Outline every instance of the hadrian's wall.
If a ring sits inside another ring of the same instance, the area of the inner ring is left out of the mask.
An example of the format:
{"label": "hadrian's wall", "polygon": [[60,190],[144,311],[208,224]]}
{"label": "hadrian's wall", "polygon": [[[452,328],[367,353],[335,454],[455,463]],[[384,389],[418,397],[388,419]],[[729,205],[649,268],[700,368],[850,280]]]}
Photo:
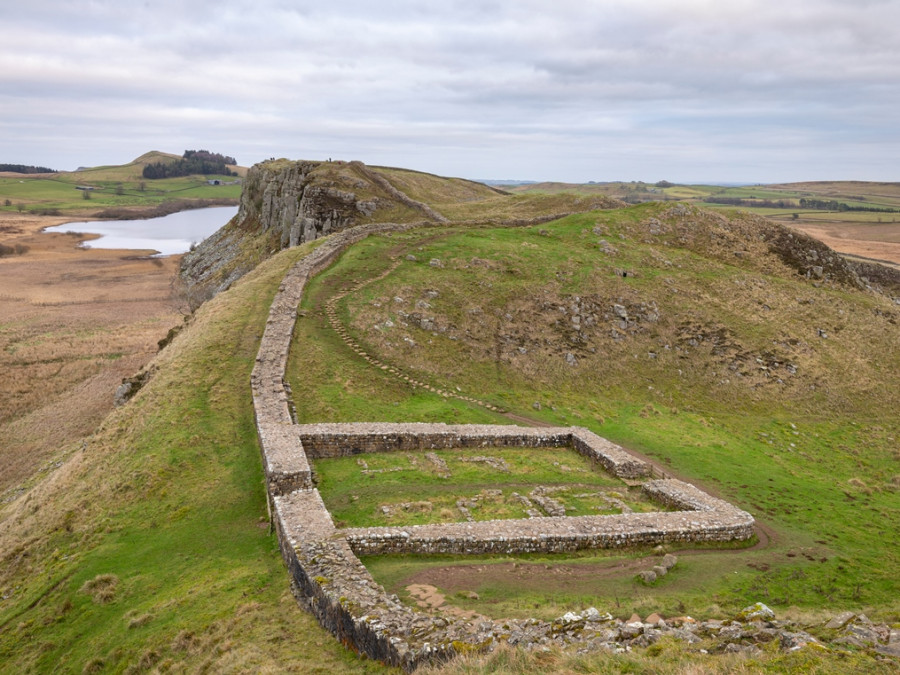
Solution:
{"label": "hadrian's wall", "polygon": [[552,622],[531,620],[474,621],[430,615],[405,606],[379,586],[355,555],[359,553],[417,552],[454,553],[565,551],[589,547],[619,547],[685,541],[722,541],[752,537],[752,516],[681,481],[661,480],[644,483],[647,495],[677,511],[611,516],[556,517],[394,528],[337,529],[316,488],[308,458],[431,448],[514,446],[555,448],[572,447],[614,475],[631,479],[649,475],[650,467],[621,448],[582,428],[533,429],[509,426],[422,424],[292,424],[289,398],[283,380],[297,310],[307,280],[333,262],[343,249],[371,234],[407,229],[416,225],[372,225],[345,230],[329,238],[287,273],[274,299],[251,377],[251,388],[274,525],[298,600],[338,639],[370,657],[411,671],[424,661],[449,658],[460,650],[486,649],[500,643],[519,645],[579,643],[588,648],[608,644],[608,618],[591,609],[573,618]]}

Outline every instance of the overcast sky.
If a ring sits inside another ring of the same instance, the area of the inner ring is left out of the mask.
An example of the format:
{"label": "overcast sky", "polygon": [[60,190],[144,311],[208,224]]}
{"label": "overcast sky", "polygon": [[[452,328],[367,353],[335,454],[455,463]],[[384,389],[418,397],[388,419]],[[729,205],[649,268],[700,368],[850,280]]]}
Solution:
{"label": "overcast sky", "polygon": [[584,181],[637,180],[774,182],[823,179],[900,180],[900,0],[432,0],[205,0],[0,0],[0,162],[38,164],[65,170],[91,165],[124,163],[153,148],[175,153],[202,148],[234,156],[245,166],[273,156],[295,159],[350,159],[472,178]]}

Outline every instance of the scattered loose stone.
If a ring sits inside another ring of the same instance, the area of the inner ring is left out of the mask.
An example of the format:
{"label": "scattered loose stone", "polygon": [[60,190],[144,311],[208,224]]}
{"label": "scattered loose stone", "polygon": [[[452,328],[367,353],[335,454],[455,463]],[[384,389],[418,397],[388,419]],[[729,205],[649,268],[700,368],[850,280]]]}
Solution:
{"label": "scattered loose stone", "polygon": [[829,629],[841,629],[852,619],[856,616],[854,612],[846,611],[839,614],[826,623],[825,627]]}
{"label": "scattered loose stone", "polygon": [[757,602],[750,606],[744,608],[738,615],[737,619],[744,621],[766,620],[770,620],[774,618],[775,614],[773,610],[761,602]]}

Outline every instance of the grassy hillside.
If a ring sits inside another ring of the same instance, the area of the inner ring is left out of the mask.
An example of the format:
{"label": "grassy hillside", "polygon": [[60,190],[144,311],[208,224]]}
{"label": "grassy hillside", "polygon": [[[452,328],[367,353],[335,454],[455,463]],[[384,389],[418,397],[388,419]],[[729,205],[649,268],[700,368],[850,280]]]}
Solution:
{"label": "grassy hillside", "polygon": [[[100,166],[52,174],[0,174],[0,210],[50,214],[97,215],[106,210],[121,210],[152,209],[166,202],[208,200],[236,202],[240,195],[240,185],[209,185],[206,180],[216,178],[226,181],[233,181],[234,177],[216,176],[191,176],[167,179],[149,180],[142,177],[143,168],[152,163],[178,160],[178,155],[154,151],[146,153],[125,165]],[[239,173],[246,174],[246,169],[240,168]]]}
{"label": "grassy hillside", "polygon": [[[503,416],[418,389],[361,361],[335,337],[317,308],[352,281],[375,278],[395,263],[396,269],[339,302],[343,320],[368,353],[427,383],[488,401],[524,418],[583,426],[652,457],[675,474],[698,482],[754,514],[765,528],[766,545],[748,550],[713,550],[682,554],[679,571],[652,588],[636,586],[632,573],[618,576],[602,571],[621,562],[620,555],[543,556],[531,561],[553,569],[532,586],[511,575],[469,575],[462,590],[479,595],[471,601],[461,591],[452,602],[490,615],[557,614],[592,603],[626,617],[633,612],[727,617],[753,601],[763,600],[782,615],[825,616],[847,607],[892,622],[900,621],[900,553],[892,534],[900,525],[900,455],[897,451],[899,392],[888,376],[900,369],[900,314],[889,298],[845,284],[806,279],[772,250],[771,227],[749,216],[726,220],[707,212],[652,203],[623,210],[572,216],[553,224],[521,229],[454,229],[397,235],[362,242],[313,282],[298,329],[289,376],[301,421],[417,420],[510,422]],[[456,566],[508,565],[508,558],[446,559],[409,556],[366,560],[375,575],[400,596],[414,579],[444,579],[453,595]],[[578,568],[598,571],[575,583],[565,570]]]}
{"label": "grassy hillside", "polygon": [[293,249],[265,263],[234,290],[205,305],[185,332],[153,362],[154,378],[129,405],[115,412],[86,446],[66,448],[66,462],[23,497],[0,508],[0,672],[209,672],[366,672],[375,667],[358,660],[322,631],[294,601],[274,537],[269,533],[262,473],[247,382],[270,301],[287,266],[307,249]]}
{"label": "grassy hillside", "polygon": [[[543,183],[518,186],[510,189],[517,195],[545,196],[565,194],[585,196],[605,195],[631,203],[666,200],[687,201],[726,214],[739,210],[780,222],[814,237],[840,252],[857,260],[874,260],[900,269],[900,192],[900,183],[885,183],[854,181],[833,181],[730,187],[726,186],[669,184],[664,181],[656,184],[616,182],[583,184]],[[845,206],[837,208],[811,208],[800,205],[803,199],[837,203]],[[711,203],[717,200],[733,203]]]}
{"label": "grassy hillside", "polygon": [[569,192],[559,191],[552,194],[514,194],[478,183],[461,179],[440,177],[429,174],[402,169],[375,167],[379,173],[386,177],[394,186],[414,199],[426,203],[451,220],[496,221],[539,218],[551,215],[559,215],[580,211],[621,206],[621,202],[598,195],[589,197]]}
{"label": "grassy hillside", "polygon": [[[637,586],[633,573],[614,572],[645,552],[532,557],[517,561],[538,583],[507,573],[511,559],[384,558],[365,561],[387,588],[408,599],[407,584],[420,578],[445,587],[453,604],[490,615],[558,614],[590,604],[626,618],[631,612],[730,617],[739,608],[760,599],[782,616],[820,622],[842,609],[865,610],[873,619],[900,624],[900,553],[894,534],[900,525],[899,393],[888,378],[900,368],[899,310],[887,297],[845,282],[803,277],[768,226],[749,215],[725,219],[713,213],[661,203],[584,213],[537,226],[514,228],[451,226],[371,238],[356,245],[309,286],[298,322],[288,375],[301,421],[425,421],[511,423],[506,415],[417,389],[356,357],[328,325],[324,301],[360,281],[373,280],[337,303],[343,322],[368,352],[425,382],[491,402],[523,420],[582,425],[654,458],[674,474],[699,483],[753,513],[764,526],[758,548],[681,550],[677,569],[652,586]],[[0,672],[381,672],[387,669],[355,658],[297,606],[268,523],[248,382],[271,298],[288,266],[312,248],[309,244],[280,252],[200,309],[184,332],[153,362],[154,377],[131,403],[113,413],[87,445],[73,447],[19,499],[0,505]],[[663,643],[637,655],[502,654],[449,667],[451,672],[696,672],[710,670],[860,672],[890,669],[869,655],[852,658],[812,649],[784,656],[772,645],[756,660],[704,660],[687,646]],[[585,202],[570,196],[508,197],[462,182],[437,187],[427,176],[380,169],[397,186],[438,210],[483,221]]]}

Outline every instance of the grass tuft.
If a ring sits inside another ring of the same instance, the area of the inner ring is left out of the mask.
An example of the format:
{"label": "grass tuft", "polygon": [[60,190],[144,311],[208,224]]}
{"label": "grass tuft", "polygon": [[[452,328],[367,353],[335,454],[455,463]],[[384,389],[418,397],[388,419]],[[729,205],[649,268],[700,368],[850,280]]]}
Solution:
{"label": "grass tuft", "polygon": [[120,581],[118,577],[114,574],[105,573],[97,575],[92,579],[84,583],[79,590],[79,592],[89,595],[94,602],[98,604],[108,604],[114,600]]}

